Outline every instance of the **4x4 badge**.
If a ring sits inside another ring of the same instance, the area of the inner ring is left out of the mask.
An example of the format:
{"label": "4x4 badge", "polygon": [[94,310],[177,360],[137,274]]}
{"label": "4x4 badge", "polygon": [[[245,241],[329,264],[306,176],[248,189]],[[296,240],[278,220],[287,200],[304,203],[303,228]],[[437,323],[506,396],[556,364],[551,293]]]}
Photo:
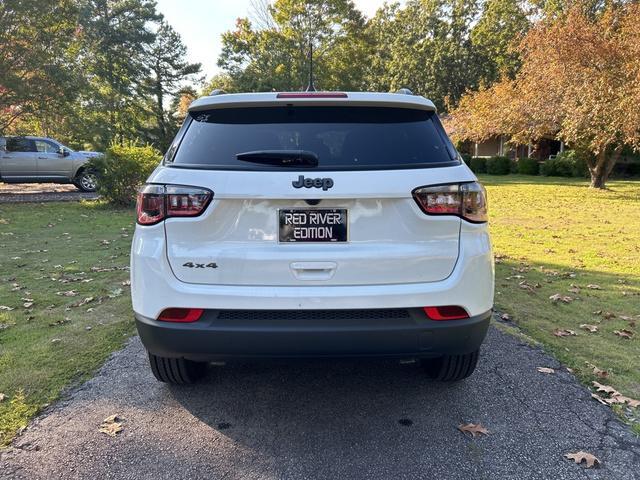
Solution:
{"label": "4x4 badge", "polygon": [[217,264],[213,262],[207,264],[201,263],[186,262],[183,266],[183,267],[192,268],[218,268]]}
{"label": "4x4 badge", "polygon": [[321,188],[325,191],[333,187],[334,183],[331,178],[316,178],[314,179],[310,178],[306,178],[302,175],[300,175],[297,181],[292,181],[292,186],[296,188],[303,188],[301,187],[310,188],[314,187],[317,188]]}

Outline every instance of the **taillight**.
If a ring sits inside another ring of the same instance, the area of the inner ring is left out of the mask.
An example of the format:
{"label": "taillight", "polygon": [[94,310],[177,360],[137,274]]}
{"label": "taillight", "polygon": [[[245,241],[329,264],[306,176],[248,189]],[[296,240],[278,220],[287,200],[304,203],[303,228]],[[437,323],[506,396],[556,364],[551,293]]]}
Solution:
{"label": "taillight", "polygon": [[421,187],[413,190],[413,196],[423,212],[429,215],[456,215],[470,222],[477,223],[487,222],[488,218],[486,191],[482,185],[477,182],[468,182],[470,183],[453,184]]}
{"label": "taillight", "polygon": [[194,322],[200,319],[204,310],[203,309],[183,308],[169,308],[162,311],[158,318],[161,321],[172,322],[185,323]]}
{"label": "taillight", "polygon": [[142,187],[137,195],[137,222],[142,225],[153,225],[167,218],[176,217],[192,217],[200,215],[205,209],[213,196],[213,192],[203,188],[169,185],[156,185],[150,184]]}
{"label": "taillight", "polygon": [[428,318],[432,320],[441,321],[464,319],[469,318],[469,316],[465,309],[459,306],[454,306],[450,305],[448,306],[428,307],[424,307],[423,309]]}

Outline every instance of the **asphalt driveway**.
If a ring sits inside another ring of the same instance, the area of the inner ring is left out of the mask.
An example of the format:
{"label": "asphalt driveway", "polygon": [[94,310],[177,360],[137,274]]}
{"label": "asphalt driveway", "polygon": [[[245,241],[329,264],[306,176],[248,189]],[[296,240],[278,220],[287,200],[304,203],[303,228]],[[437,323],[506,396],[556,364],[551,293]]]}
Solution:
{"label": "asphalt driveway", "polygon": [[[35,421],[0,457],[1,479],[331,479],[640,479],[640,440],[615,418],[609,408],[592,400],[588,391],[546,354],[492,328],[477,373],[465,382],[449,385],[428,381],[416,365],[387,361],[306,361],[299,363],[241,364],[213,369],[204,382],[196,386],[170,387],[156,382],[147,368],[145,353],[137,337],[108,361],[98,375]],[[588,470],[562,457],[566,453],[582,450],[593,453],[603,462],[600,468]],[[124,430],[113,439],[97,431],[102,420],[113,413],[122,416]],[[491,434],[473,439],[456,430],[459,423],[481,422]],[[535,367],[558,367],[557,374],[540,374]]]}

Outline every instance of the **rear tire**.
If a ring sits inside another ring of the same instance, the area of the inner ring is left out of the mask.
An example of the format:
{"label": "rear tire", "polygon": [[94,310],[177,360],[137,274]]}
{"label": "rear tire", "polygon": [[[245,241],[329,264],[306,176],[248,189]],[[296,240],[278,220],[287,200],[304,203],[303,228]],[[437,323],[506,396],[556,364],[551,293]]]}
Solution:
{"label": "rear tire", "polygon": [[75,186],[79,189],[84,192],[95,192],[97,189],[97,179],[96,174],[90,171],[85,169],[78,173],[76,177],[73,182]]}
{"label": "rear tire", "polygon": [[446,355],[441,357],[421,360],[422,367],[430,378],[441,381],[458,381],[469,377],[475,370],[479,357],[479,350],[467,354],[455,355]]}
{"label": "rear tire", "polygon": [[152,372],[157,380],[165,383],[178,384],[191,384],[202,378],[206,371],[206,363],[190,361],[183,358],[169,358],[161,357],[148,353],[149,361]]}

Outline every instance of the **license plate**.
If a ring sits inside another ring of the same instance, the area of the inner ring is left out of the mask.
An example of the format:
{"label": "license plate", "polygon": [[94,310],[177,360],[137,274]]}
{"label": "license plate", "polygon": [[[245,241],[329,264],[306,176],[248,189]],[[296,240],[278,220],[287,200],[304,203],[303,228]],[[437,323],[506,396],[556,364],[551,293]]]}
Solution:
{"label": "license plate", "polygon": [[347,231],[347,209],[279,209],[279,241],[288,243],[301,242],[346,242],[348,238]]}

